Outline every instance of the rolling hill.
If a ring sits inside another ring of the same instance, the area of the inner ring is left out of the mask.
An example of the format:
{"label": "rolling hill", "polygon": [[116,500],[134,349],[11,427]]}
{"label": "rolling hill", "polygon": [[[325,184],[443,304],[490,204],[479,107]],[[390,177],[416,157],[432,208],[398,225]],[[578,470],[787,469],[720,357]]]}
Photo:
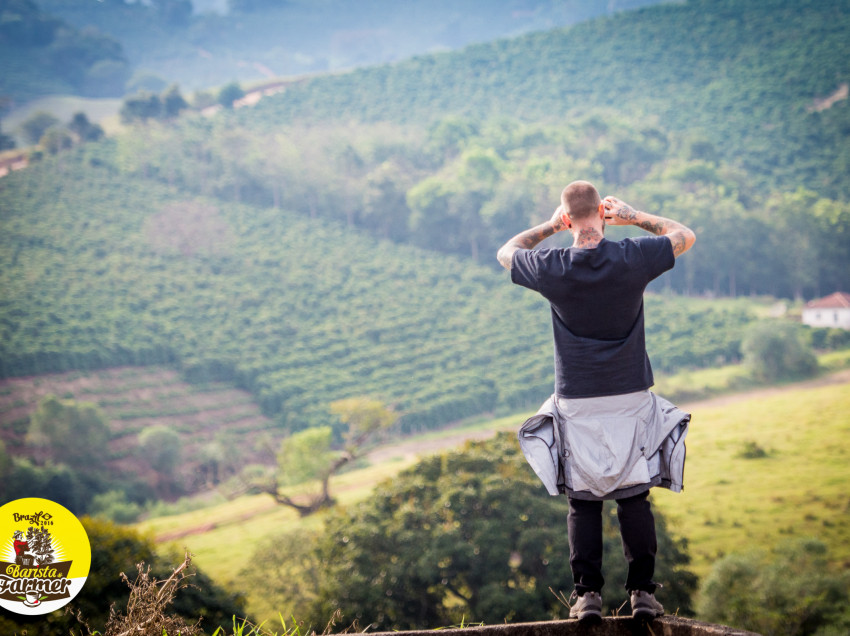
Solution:
{"label": "rolling hill", "polygon": [[[850,205],[822,198],[819,190],[784,190],[791,184],[823,188],[839,197],[848,183],[841,167],[847,99],[833,99],[820,110],[807,108],[843,80],[845,16],[822,2],[710,3],[699,1],[662,5],[573,27],[303,82],[256,105],[209,119],[195,115],[172,121],[140,121],[116,137],[58,153],[0,180],[0,378],[145,365],[167,366],[196,386],[220,381],[249,393],[278,434],[333,421],[326,406],[339,398],[366,395],[397,408],[402,433],[437,427],[469,416],[534,407],[552,391],[550,324],[543,301],[511,285],[490,256],[495,246],[554,202],[567,175],[584,174],[695,225],[700,245],[647,299],[649,349],[656,369],[664,372],[735,362],[746,325],[760,319],[749,299],[718,301],[714,295],[748,285],[752,294],[778,289],[801,297],[847,279],[845,239],[850,223]],[[713,295],[703,299],[677,297],[669,291],[708,290]],[[778,78],[795,83],[792,91],[771,90]],[[741,95],[741,73],[750,73],[750,93]],[[552,120],[576,115],[564,126]]]}
{"label": "rolling hill", "polygon": [[372,0],[355,4],[341,0],[253,0],[229,2],[229,11],[210,11],[203,2],[113,2],[92,4],[66,0],[39,0],[42,11],[57,16],[80,29],[96,29],[120,41],[139,77],[152,75],[165,83],[178,82],[185,90],[196,90],[233,81],[254,81],[274,76],[334,71],[395,61],[419,54],[460,48],[468,44],[572,23],[653,3],[660,0],[609,0],[605,2],[530,0],[435,0],[425,3],[401,3],[390,0]]}
{"label": "rolling hill", "polygon": [[850,76],[845,61],[850,54],[850,17],[843,3],[789,0],[739,2],[732,0],[692,0],[685,3],[666,4],[601,18],[565,28],[473,45],[464,50],[417,57],[391,65],[371,67],[340,76],[319,77],[282,95],[265,100],[241,121],[250,126],[297,120],[318,122],[327,120],[428,122],[452,113],[476,119],[501,116],[536,121],[568,121],[591,115],[624,115],[672,131],[688,131],[709,138],[719,156],[746,170],[759,185],[794,190],[802,183],[829,196],[847,199],[850,193],[846,175],[850,107],[846,98],[827,101],[830,95],[840,95]]}
{"label": "rolling hill", "polygon": [[[263,412],[285,429],[294,430],[328,421],[327,403],[347,396],[368,395],[394,405],[402,414],[401,431],[439,426],[478,413],[528,406],[545,398],[552,390],[549,320],[543,301],[510,284],[506,274],[464,260],[374,238],[362,232],[272,208],[260,208],[195,197],[149,180],[120,178],[110,165],[94,165],[83,151],[48,161],[5,178],[0,186],[0,265],[0,377],[21,376],[52,372],[150,364],[175,366],[191,382],[225,381],[253,393]],[[736,358],[743,326],[755,319],[747,301],[717,303],[707,300],[653,297],[646,310],[666,327],[648,334],[659,370]]]}

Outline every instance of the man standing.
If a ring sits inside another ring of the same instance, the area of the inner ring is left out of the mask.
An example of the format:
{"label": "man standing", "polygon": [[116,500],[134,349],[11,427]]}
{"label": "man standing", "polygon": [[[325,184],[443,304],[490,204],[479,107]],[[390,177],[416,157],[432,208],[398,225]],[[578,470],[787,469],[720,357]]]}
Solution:
{"label": "man standing", "polygon": [[[648,283],[675,265],[675,258],[687,251],[695,241],[694,233],[679,222],[637,210],[611,195],[602,200],[594,185],[578,180],[563,189],[560,205],[550,220],[518,234],[499,249],[497,259],[510,273],[513,282],[538,292],[550,302],[555,344],[555,393],[551,401],[560,441],[558,474],[560,487],[569,497],[568,525],[571,563],[577,599],[570,612],[570,618],[599,620],[602,608],[602,500],[616,499],[624,550],[629,568],[626,584],[634,617],[651,618],[665,612],[654,595],[657,584],[652,581],[657,547],[654,520],[647,497],[652,485],[677,488],[658,474],[658,439],[672,429],[668,422],[677,414],[690,417],[648,391],[654,380],[645,347],[643,294]],[[635,225],[654,235],[612,242],[603,237],[606,225]],[[533,249],[546,238],[568,229],[575,239],[571,248]]]}

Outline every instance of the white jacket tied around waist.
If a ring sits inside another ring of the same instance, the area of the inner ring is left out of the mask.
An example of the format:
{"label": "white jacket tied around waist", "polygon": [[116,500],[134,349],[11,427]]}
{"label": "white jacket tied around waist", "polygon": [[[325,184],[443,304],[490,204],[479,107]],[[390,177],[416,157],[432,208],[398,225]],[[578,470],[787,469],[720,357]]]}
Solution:
{"label": "white jacket tied around waist", "polygon": [[518,437],[522,452],[551,495],[564,494],[581,499],[619,499],[641,493],[654,486],[661,486],[678,493],[682,490],[686,450],[684,442],[691,416],[668,401],[647,390],[623,395],[574,399],[552,396],[519,428]]}

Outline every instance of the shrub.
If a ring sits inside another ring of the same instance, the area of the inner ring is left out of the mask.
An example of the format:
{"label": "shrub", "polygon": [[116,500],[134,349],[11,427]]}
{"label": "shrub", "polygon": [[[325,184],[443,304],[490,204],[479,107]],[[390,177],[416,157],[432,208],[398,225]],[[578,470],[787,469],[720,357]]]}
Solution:
{"label": "shrub", "polygon": [[742,343],[744,361],[758,380],[773,381],[784,379],[792,379],[810,376],[817,371],[817,360],[811,348],[804,344],[800,330],[795,324],[781,321],[763,321],[755,324],[747,330]]}
{"label": "shrub", "polygon": [[59,124],[59,120],[51,114],[45,111],[37,111],[22,123],[20,126],[21,133],[27,143],[32,144],[37,144],[47,130]]}
{"label": "shrub", "polygon": [[142,507],[138,504],[127,500],[126,495],[123,491],[117,490],[111,490],[93,497],[90,506],[90,513],[95,516],[101,517],[120,524],[129,524],[135,522],[138,518],[142,511]]}
{"label": "shrub", "polygon": [[149,463],[154,470],[167,476],[172,475],[180,460],[181,448],[181,440],[179,435],[171,428],[160,425],[144,430],[139,436],[139,452]]}
{"label": "shrub", "polygon": [[835,351],[850,346],[850,330],[838,328],[810,328],[810,339],[813,348],[820,350]]}
{"label": "shrub", "polygon": [[48,129],[41,137],[39,143],[46,152],[52,155],[58,154],[60,151],[70,149],[73,145],[73,139],[70,133],[65,129],[59,126],[55,126]]}
{"label": "shrub", "polygon": [[754,459],[763,458],[768,456],[768,452],[754,441],[750,440],[744,443],[742,448],[736,456],[745,459]]}
{"label": "shrub", "polygon": [[801,539],[779,545],[770,553],[756,551],[729,555],[717,562],[701,586],[698,599],[698,614],[701,619],[754,631],[764,635],[802,636],[810,634],[827,634],[845,624],[847,603],[850,599],[850,579],[846,573],[833,572],[828,566],[827,550],[824,544],[814,539]]}

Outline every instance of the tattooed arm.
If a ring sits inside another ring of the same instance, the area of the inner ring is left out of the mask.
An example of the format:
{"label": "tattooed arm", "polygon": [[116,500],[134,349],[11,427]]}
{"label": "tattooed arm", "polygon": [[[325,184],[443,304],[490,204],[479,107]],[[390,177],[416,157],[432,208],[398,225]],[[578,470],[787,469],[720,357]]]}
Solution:
{"label": "tattooed arm", "polygon": [[512,259],[514,252],[518,249],[532,249],[547,238],[567,228],[566,218],[562,206],[559,206],[550,220],[522,232],[507,241],[497,252],[497,258],[499,262],[505,269],[510,270],[512,266]]}
{"label": "tattooed arm", "polygon": [[694,232],[685,225],[667,218],[636,210],[631,206],[613,196],[608,196],[602,201],[605,208],[605,222],[610,225],[635,225],[653,234],[666,236],[671,242],[675,258],[679,256],[691,248],[696,239]]}

